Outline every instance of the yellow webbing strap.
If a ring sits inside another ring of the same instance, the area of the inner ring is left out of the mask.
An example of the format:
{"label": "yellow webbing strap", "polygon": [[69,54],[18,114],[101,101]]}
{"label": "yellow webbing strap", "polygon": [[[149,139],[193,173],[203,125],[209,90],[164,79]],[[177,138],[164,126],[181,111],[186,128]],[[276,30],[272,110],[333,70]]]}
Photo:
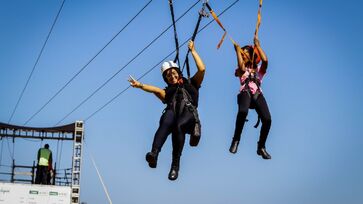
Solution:
{"label": "yellow webbing strap", "polygon": [[[220,41],[217,46],[217,48],[218,50],[221,46],[227,34],[227,32],[223,25],[222,24],[218,17],[210,6],[208,2],[206,4],[207,7],[214,19],[222,29],[224,32],[224,33]],[[259,0],[259,7],[258,11],[256,27],[254,37],[256,38],[258,35],[259,28],[261,23],[261,11],[263,0]],[[229,38],[234,45],[238,45],[237,44],[229,35]],[[251,57],[253,58],[253,56]],[[251,60],[253,61],[253,59]]]}
{"label": "yellow webbing strap", "polygon": [[206,5],[211,14],[214,19],[222,29],[224,32],[224,33],[220,41],[217,46],[217,48],[218,50],[221,46],[227,34],[227,32],[223,25],[222,24],[218,17],[208,3],[207,1]]}
{"label": "yellow webbing strap", "polygon": [[[254,39],[258,38],[258,33],[261,22],[261,11],[263,0],[259,0],[259,5],[257,19],[256,27],[254,35]],[[252,62],[253,64],[254,60],[254,56],[255,50],[253,46],[252,59],[251,63]]]}
{"label": "yellow webbing strap", "polygon": [[259,36],[258,35],[259,28],[261,23],[261,11],[263,0],[259,0],[259,5],[257,19],[256,27],[255,32],[255,37]]}

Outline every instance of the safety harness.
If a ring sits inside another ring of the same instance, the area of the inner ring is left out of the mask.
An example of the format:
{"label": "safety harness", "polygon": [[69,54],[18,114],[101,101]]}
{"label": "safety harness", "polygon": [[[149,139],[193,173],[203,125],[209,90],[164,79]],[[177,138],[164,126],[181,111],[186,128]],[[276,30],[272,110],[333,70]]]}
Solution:
{"label": "safety harness", "polygon": [[[179,117],[182,115],[184,111],[188,111],[193,114],[193,116],[195,120],[194,126],[190,131],[189,129],[187,133],[189,133],[191,137],[190,140],[190,146],[197,146],[199,142],[201,135],[201,124],[199,118],[197,107],[193,105],[193,101],[191,96],[188,92],[184,87],[184,84],[178,84],[177,88],[175,92],[172,97],[172,99],[169,103],[167,109],[171,108],[175,114],[175,117]],[[177,97],[180,93],[182,97],[180,101],[178,101]]]}
{"label": "safety harness", "polygon": [[[249,73],[248,77],[247,77],[241,85],[244,86],[242,91],[244,91],[248,94],[252,101],[252,104],[250,104],[250,109],[255,109],[255,105],[260,94],[262,93],[260,88],[261,84],[261,81],[258,76],[257,73]],[[256,84],[257,88],[256,92],[253,95],[248,83],[253,82]],[[255,125],[253,126],[256,128],[258,127],[261,119],[259,115],[258,114],[258,119]],[[245,120],[248,121],[248,119]]]}

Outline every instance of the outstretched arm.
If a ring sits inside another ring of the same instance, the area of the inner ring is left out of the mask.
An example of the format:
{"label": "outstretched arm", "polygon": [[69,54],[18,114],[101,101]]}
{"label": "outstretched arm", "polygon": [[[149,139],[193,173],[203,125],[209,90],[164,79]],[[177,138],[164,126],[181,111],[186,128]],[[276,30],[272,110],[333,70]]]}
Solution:
{"label": "outstretched arm", "polygon": [[197,67],[197,71],[193,77],[192,78],[197,84],[197,86],[200,86],[204,78],[205,72],[205,66],[202,60],[199,55],[195,49],[194,42],[190,40],[188,45],[190,52],[191,52]]}
{"label": "outstretched arm", "polygon": [[144,84],[134,79],[130,76],[130,79],[128,80],[130,83],[130,84],[132,87],[142,89],[144,91],[155,94],[162,102],[165,100],[165,96],[166,94],[165,90],[162,89],[151,85]]}
{"label": "outstretched arm", "polygon": [[262,48],[261,48],[259,40],[257,36],[254,38],[254,42],[255,46],[256,47],[261,58],[262,63],[261,66],[260,70],[262,73],[266,73],[267,68],[268,64],[268,60],[266,55]]}

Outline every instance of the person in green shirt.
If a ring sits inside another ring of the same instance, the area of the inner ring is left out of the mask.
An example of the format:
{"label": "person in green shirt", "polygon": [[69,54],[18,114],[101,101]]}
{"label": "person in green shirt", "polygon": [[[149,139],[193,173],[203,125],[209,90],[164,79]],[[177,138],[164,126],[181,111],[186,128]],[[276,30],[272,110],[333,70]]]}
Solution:
{"label": "person in green shirt", "polygon": [[37,170],[35,182],[37,184],[45,184],[49,185],[50,183],[50,172],[52,169],[52,152],[49,148],[49,144],[45,144],[44,147],[45,148],[40,148],[38,151],[37,160],[38,158],[37,169]]}

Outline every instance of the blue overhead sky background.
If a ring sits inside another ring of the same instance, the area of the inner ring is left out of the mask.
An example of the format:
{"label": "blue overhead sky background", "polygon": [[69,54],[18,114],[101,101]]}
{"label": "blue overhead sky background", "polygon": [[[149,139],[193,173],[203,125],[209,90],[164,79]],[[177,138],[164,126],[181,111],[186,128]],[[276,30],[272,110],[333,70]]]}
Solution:
{"label": "blue overhead sky background", "polygon": [[[272,125],[266,148],[272,156],[272,160],[266,161],[256,155],[256,145],[259,133],[253,126],[257,117],[254,111],[250,111],[237,154],[233,155],[228,152],[233,133],[237,109],[238,80],[234,76],[236,61],[232,44],[227,38],[219,51],[215,48],[223,32],[214,22],[197,36],[195,45],[206,66],[207,71],[200,93],[199,111],[202,124],[202,140],[197,148],[190,147],[187,138],[182,157],[179,178],[174,183],[167,179],[171,161],[171,139],[167,140],[160,154],[158,168],[150,170],[144,158],[149,150],[164,106],[154,95],[130,88],[102,110],[85,122],[85,144],[81,182],[81,200],[90,204],[108,203],[90,158],[90,153],[94,157],[114,203],[138,204],[143,203],[177,204],[194,203],[220,204],[224,203],[275,204],[308,203],[313,204],[363,203],[363,159],[361,151],[363,144],[362,132],[363,98],[363,73],[360,61],[363,57],[360,49],[363,44],[362,1],[347,1],[275,1],[265,0],[262,9],[262,22],[259,34],[260,41],[269,59],[268,71],[262,86],[272,115]],[[21,101],[10,124],[22,125],[38,110],[73,76],[145,5],[149,0],[127,1],[67,0]],[[0,0],[0,121],[6,123],[9,119],[62,2],[58,0],[42,1]],[[26,125],[42,127],[53,126],[128,62],[171,23],[169,7],[166,0],[154,0],[92,63],[53,100]],[[90,99],[63,121],[60,125],[85,119],[128,86],[127,78],[129,73],[138,78],[175,49],[172,28]],[[230,34],[241,45],[252,44],[259,0],[241,0],[219,18]],[[50,142],[52,152],[57,153],[57,143],[49,141],[32,141],[16,139],[14,155],[18,164],[31,165],[36,158],[36,150],[46,142]],[[176,24],[180,43],[188,39],[193,31],[201,4],[200,3]],[[14,143],[3,141],[0,172],[9,170],[10,158]],[[159,65],[142,79],[143,83],[164,87]],[[64,142],[61,156],[56,155],[61,169],[70,167],[71,143]],[[175,0],[175,16],[179,16],[196,1],[193,0]],[[214,1],[209,2],[217,14],[231,4],[234,0]],[[185,45],[181,50],[182,61],[187,49]],[[213,19],[203,19],[201,26]],[[192,73],[196,70],[193,62]]]}

